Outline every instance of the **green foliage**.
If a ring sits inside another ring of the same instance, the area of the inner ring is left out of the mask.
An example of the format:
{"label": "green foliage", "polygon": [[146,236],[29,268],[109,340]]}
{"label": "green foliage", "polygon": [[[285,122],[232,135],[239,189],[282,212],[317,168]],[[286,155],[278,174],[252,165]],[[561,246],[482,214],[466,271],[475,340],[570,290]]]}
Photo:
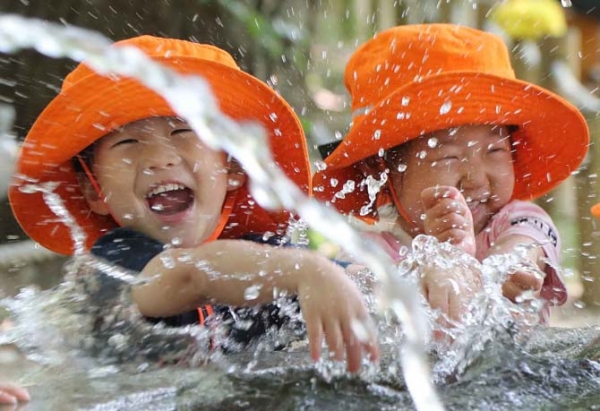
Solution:
{"label": "green foliage", "polygon": [[274,16],[268,16],[262,10],[247,3],[233,0],[219,0],[218,3],[241,22],[255,42],[265,49],[271,58],[279,58],[284,54],[287,47],[296,42],[306,40],[306,33],[299,27]]}

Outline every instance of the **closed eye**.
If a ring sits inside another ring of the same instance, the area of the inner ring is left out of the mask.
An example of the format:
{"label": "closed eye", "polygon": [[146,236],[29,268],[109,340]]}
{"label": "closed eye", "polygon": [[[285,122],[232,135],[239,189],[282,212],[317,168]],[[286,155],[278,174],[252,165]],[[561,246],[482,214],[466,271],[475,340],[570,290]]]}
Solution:
{"label": "closed eye", "polygon": [[456,161],[460,160],[458,156],[454,155],[446,155],[448,156],[441,157],[435,160],[435,162],[445,162]]}
{"label": "closed eye", "polygon": [[488,154],[508,153],[510,152],[510,149],[507,147],[501,146],[503,147],[490,147],[488,150]]}
{"label": "closed eye", "polygon": [[176,135],[191,132],[193,132],[193,130],[189,128],[179,128],[181,129],[176,129],[171,132],[171,135]]}
{"label": "closed eye", "polygon": [[122,145],[131,144],[135,144],[139,142],[137,139],[132,138],[128,138],[126,139],[120,140],[115,143],[112,147],[116,147]]}

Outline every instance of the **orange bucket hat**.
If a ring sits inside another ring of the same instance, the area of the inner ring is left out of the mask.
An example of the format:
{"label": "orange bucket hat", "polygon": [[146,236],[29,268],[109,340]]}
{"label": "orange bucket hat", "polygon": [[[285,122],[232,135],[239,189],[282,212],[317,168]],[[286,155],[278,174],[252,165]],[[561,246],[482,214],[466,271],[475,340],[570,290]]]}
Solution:
{"label": "orange bucket hat", "polygon": [[[31,238],[46,248],[62,254],[73,254],[74,244],[68,228],[49,208],[40,192],[32,192],[25,187],[29,184],[59,183],[54,192],[60,196],[68,211],[86,234],[86,247],[90,248],[100,235],[117,226],[111,217],[98,215],[91,212],[80,190],[72,163],[72,158],[94,142],[116,128],[140,119],[157,116],[173,116],[178,115],[161,96],[132,78],[99,75],[82,62],[64,80],[61,91],[49,104],[37,119],[23,143],[16,167],[15,178],[9,190],[9,197],[12,209],[20,225]],[[309,193],[311,173],[303,130],[293,110],[274,90],[258,79],[242,71],[228,53],[216,47],[187,41],[146,36],[141,36],[114,43],[114,46],[136,46],[154,60],[180,73],[202,76],[210,85],[223,113],[236,120],[259,122],[266,129],[275,162],[304,192]],[[221,237],[234,238],[247,233],[268,231],[279,232],[287,226],[290,214],[286,212],[268,212],[257,205],[245,185],[235,191],[235,203]]]}
{"label": "orange bucket hat", "polygon": [[346,137],[325,160],[326,168],[316,173],[313,179],[314,195],[321,200],[331,202],[341,212],[369,220],[376,218],[376,210],[370,210],[368,215],[359,216],[360,207],[369,204],[368,192],[363,183],[365,176],[357,164],[362,160],[430,132],[470,124],[510,125],[519,126],[512,136],[516,152],[514,157],[515,185],[512,198],[530,200],[545,194],[564,180],[581,164],[587,152],[589,141],[589,132],[585,119],[575,107],[559,96],[536,85],[516,79],[507,48],[500,37],[486,32],[450,24],[401,25],[380,33],[357,49],[348,62],[345,72],[345,84],[352,98],[353,121]]}

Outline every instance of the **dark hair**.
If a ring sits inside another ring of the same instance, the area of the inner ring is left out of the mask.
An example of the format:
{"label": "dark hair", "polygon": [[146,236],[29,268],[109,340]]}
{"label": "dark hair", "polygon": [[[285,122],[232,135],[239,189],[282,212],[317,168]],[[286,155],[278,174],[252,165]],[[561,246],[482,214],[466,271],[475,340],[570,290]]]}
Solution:
{"label": "dark hair", "polygon": [[93,169],[94,153],[95,143],[88,146],[72,158],[72,164],[76,173],[85,173],[84,167],[81,163],[82,160],[91,171]]}

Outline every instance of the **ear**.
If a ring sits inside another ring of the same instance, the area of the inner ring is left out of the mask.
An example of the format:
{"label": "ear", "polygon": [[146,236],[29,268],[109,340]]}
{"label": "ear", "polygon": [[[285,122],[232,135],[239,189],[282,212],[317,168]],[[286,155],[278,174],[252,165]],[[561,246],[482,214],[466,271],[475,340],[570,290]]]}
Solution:
{"label": "ear", "polygon": [[227,191],[233,191],[239,188],[244,185],[247,179],[247,175],[239,163],[232,157],[228,155],[227,160],[227,167],[228,171],[227,182]]}
{"label": "ear", "polygon": [[95,213],[101,215],[108,215],[110,212],[106,204],[100,194],[96,190],[86,174],[84,173],[77,173],[77,177],[80,189],[91,210]]}

